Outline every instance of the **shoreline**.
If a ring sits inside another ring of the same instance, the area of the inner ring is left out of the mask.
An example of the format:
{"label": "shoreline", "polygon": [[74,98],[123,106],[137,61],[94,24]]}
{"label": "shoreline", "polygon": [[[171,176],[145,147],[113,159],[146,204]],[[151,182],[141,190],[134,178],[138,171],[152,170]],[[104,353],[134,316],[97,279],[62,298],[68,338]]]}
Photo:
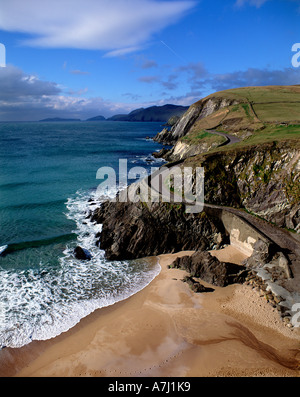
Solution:
{"label": "shoreline", "polygon": [[[177,256],[191,255],[193,251],[158,256],[161,268],[159,275],[142,290],[130,297],[109,307],[98,309],[83,319],[70,330],[52,339],[45,341],[34,341],[28,345],[18,349],[5,348],[0,353],[0,376],[42,376],[46,377],[101,376],[141,376],[152,377],[156,376],[193,377],[222,376],[299,376],[299,346],[300,334],[299,329],[291,330],[284,325],[277,311],[273,308],[249,286],[237,284],[223,288],[213,286],[201,281],[203,285],[213,287],[214,292],[195,294],[181,280],[188,273],[178,269],[167,269]],[[230,246],[222,250],[211,252],[220,259],[240,263],[244,255]]]}

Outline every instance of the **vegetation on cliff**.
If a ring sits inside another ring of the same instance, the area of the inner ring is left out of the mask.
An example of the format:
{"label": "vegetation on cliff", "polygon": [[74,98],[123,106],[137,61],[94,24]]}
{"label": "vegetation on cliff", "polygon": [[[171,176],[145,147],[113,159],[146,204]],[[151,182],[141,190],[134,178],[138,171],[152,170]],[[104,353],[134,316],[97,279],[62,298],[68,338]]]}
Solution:
{"label": "vegetation on cliff", "polygon": [[[192,105],[179,121],[169,130],[165,129],[153,139],[163,143],[175,145],[173,152],[176,152],[176,146],[180,146],[180,158],[188,157],[192,151],[198,154],[213,150],[220,146],[219,137],[215,135],[209,137],[203,133],[213,130],[230,133],[241,138],[241,142],[235,145],[240,148],[246,145],[255,145],[269,142],[287,140],[300,140],[300,86],[269,86],[265,87],[250,87],[228,90],[212,94]],[[208,139],[214,143],[208,147],[203,145]],[[176,160],[177,158],[169,152],[169,160]],[[186,156],[182,149],[185,145]]]}
{"label": "vegetation on cliff", "polygon": [[[174,153],[180,153],[181,167],[203,167],[205,171],[205,202],[211,205],[236,208],[244,210],[278,226],[299,232],[300,216],[300,90],[300,86],[282,87],[271,86],[234,89],[213,94],[193,104],[169,131],[165,130],[157,135],[156,140],[174,145],[172,151],[167,154],[167,160],[173,160]],[[104,225],[99,238],[99,243],[109,259],[127,259],[189,249],[210,249],[224,243],[228,238],[221,221],[205,210],[199,214],[186,214],[183,205],[166,203],[121,203],[108,201],[92,214],[93,220]],[[239,137],[239,142],[224,144],[224,137],[212,133],[218,131]]]}
{"label": "vegetation on cliff", "polygon": [[[177,124],[168,132],[159,133],[155,139],[162,142],[168,136],[168,140],[173,142],[174,147],[163,156],[169,161],[183,160],[182,166],[205,167],[205,201],[214,204],[242,208],[275,224],[299,232],[300,212],[300,86],[270,86],[268,87],[249,87],[224,91],[213,94],[193,104]],[[229,145],[224,145],[223,138],[213,133],[214,130],[240,137],[240,141]]]}

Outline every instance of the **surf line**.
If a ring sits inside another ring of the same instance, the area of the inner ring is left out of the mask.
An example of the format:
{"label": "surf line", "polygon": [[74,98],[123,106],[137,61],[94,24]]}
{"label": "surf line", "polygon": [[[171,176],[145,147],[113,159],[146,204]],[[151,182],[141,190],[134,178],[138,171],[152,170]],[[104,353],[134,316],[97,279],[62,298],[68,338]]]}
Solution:
{"label": "surf line", "polygon": [[69,234],[63,235],[50,238],[33,241],[23,242],[12,244],[5,245],[0,247],[0,257],[2,257],[12,253],[18,251],[24,250],[30,248],[38,248],[42,246],[45,246],[50,245],[56,243],[63,243],[77,238],[77,236],[74,232]]}

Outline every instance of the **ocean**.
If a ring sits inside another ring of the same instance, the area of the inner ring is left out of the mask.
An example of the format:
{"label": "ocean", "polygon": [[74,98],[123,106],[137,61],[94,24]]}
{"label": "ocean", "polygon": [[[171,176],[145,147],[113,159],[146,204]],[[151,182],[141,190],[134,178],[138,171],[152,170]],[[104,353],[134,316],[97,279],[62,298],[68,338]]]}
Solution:
{"label": "ocean", "polygon": [[[21,347],[33,340],[47,340],[67,330],[93,311],[127,298],[145,287],[160,271],[159,264],[146,260],[124,261],[109,261],[105,259],[104,252],[96,246],[96,235],[101,229],[101,225],[91,223],[87,216],[90,211],[100,205],[103,198],[99,198],[96,191],[99,182],[96,178],[97,170],[102,167],[111,167],[118,171],[119,159],[128,159],[128,167],[143,166],[150,174],[150,168],[162,165],[162,160],[155,160],[149,153],[160,150],[162,145],[146,139],[161,130],[161,123],[99,122],[37,122],[33,123],[0,123],[0,311],[0,347]],[[80,261],[75,258],[73,252],[77,244],[86,249],[93,255],[90,261]],[[107,197],[113,197],[116,191],[107,191]]]}

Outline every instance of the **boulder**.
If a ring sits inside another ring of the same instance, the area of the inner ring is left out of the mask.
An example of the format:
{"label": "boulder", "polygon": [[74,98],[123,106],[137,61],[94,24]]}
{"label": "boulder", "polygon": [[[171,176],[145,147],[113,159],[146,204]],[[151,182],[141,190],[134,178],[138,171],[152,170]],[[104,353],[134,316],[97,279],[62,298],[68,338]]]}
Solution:
{"label": "boulder", "polygon": [[162,148],[161,150],[157,152],[153,152],[152,155],[155,158],[162,158],[167,154],[169,150],[165,148]]}
{"label": "boulder", "polygon": [[92,256],[89,251],[79,246],[77,246],[74,250],[74,255],[76,259],[83,260],[89,260],[93,257]]}
{"label": "boulder", "polygon": [[263,241],[259,239],[258,239],[253,246],[253,251],[252,255],[243,262],[248,268],[258,268],[263,266],[267,263],[269,263],[274,254],[275,251],[276,253],[276,248],[275,248],[273,243],[267,241]]}
{"label": "boulder", "polygon": [[217,286],[224,287],[231,284],[244,282],[248,272],[245,267],[231,263],[221,262],[207,251],[197,251],[191,256],[185,256],[177,259],[172,263],[171,267],[180,268],[189,272],[192,277],[196,277],[201,279],[204,281]]}
{"label": "boulder", "polygon": [[215,290],[212,288],[206,287],[199,282],[195,280],[191,277],[190,276],[186,276],[182,281],[187,283],[190,287],[195,293],[212,292]]}

